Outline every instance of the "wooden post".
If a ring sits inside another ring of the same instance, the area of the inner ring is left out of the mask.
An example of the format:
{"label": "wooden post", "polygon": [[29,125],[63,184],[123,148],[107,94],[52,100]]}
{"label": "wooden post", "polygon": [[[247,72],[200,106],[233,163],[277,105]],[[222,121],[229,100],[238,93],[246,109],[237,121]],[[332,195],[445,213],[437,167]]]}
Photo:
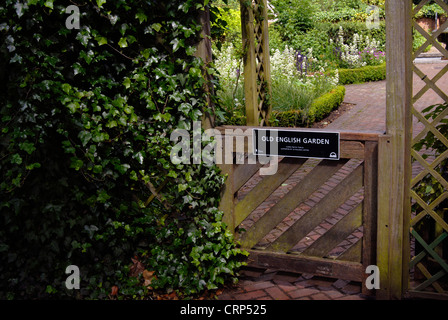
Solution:
{"label": "wooden post", "polygon": [[245,0],[240,0],[241,19],[242,29],[242,37],[244,57],[243,59],[244,69],[245,107],[246,105],[246,125],[251,126],[259,126],[258,116],[259,118],[258,107],[257,80],[256,60],[255,53],[254,15],[252,4],[247,5]]}
{"label": "wooden post", "polygon": [[[211,33],[210,16],[209,7],[207,6],[202,10],[200,12],[198,18],[202,26],[201,37],[202,39],[198,45],[197,44],[196,56],[202,59],[205,64],[205,67],[212,62],[212,56]],[[207,104],[212,110],[214,107],[211,100],[211,95],[214,94],[213,85],[211,81],[211,76],[204,69],[203,71],[204,76],[207,77],[207,83],[204,87],[204,90],[208,93],[207,100]],[[215,125],[215,120],[213,116],[208,112],[204,110],[202,120],[202,127],[205,129],[213,128]]]}
{"label": "wooden post", "polygon": [[411,108],[412,102],[412,0],[395,0],[386,2],[386,27],[387,99],[386,123],[388,138],[380,142],[379,210],[378,239],[378,266],[380,267],[381,287],[377,296],[381,299],[401,299],[408,286],[409,278],[409,273],[408,269],[410,256],[409,235],[410,201],[411,161],[412,118]]}

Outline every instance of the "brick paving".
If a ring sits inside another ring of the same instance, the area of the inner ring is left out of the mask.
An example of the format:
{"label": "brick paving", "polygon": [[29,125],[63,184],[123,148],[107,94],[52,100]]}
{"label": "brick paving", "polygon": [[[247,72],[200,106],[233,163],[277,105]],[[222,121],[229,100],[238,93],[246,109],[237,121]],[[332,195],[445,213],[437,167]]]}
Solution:
{"label": "brick paving", "polygon": [[[361,293],[361,283],[357,283],[339,279],[331,279],[319,277],[308,274],[301,274],[285,273],[277,270],[245,268],[241,271],[240,282],[234,287],[228,288],[219,296],[219,300],[364,300],[375,299],[371,296],[366,296]],[[386,81],[352,85],[346,85],[346,94],[344,102],[353,105],[351,109],[342,115],[327,126],[328,129],[344,131],[348,130],[385,133],[386,129]],[[417,67],[431,79],[446,66],[447,61],[441,61],[437,63],[427,63],[417,64]],[[414,106],[419,110],[430,105],[444,102],[433,90],[428,90]],[[444,92],[448,92],[448,76],[444,76],[436,83]],[[426,84],[414,74],[414,95]],[[268,198],[266,203],[261,206],[262,213],[267,211],[276,201]],[[422,129],[422,125],[413,118],[414,135]],[[277,192],[286,193],[295,184],[288,182],[283,185],[284,189]],[[300,181],[300,171],[291,178]],[[295,210],[297,215],[300,210],[300,207]],[[280,195],[273,194],[274,199]],[[419,170],[415,166],[414,171]],[[345,208],[346,212],[351,208]],[[301,248],[296,248],[299,252]]]}
{"label": "brick paving", "polygon": [[343,280],[323,278],[307,274],[298,274],[281,272],[277,270],[247,268],[242,270],[239,284],[235,287],[227,289],[219,297],[220,300],[368,300],[374,298],[361,294],[361,284]]}

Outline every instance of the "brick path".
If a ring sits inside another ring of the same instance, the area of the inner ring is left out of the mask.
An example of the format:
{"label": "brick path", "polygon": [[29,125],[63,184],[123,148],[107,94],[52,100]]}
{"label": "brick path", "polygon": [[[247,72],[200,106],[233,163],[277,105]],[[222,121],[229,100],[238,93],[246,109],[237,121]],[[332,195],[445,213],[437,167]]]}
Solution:
{"label": "brick path", "polygon": [[[322,278],[307,274],[294,274],[281,272],[277,270],[267,270],[246,268],[241,271],[240,281],[236,287],[226,289],[219,297],[220,300],[365,300],[374,298],[361,295],[361,284],[342,280]],[[346,94],[344,102],[353,104],[352,108],[326,127],[332,130],[345,130],[366,131],[382,133],[386,132],[386,81],[368,83],[346,86]],[[443,101],[434,91],[430,90],[416,103],[416,108],[420,109]],[[447,61],[430,64],[417,64],[417,67],[431,79],[446,65]],[[424,86],[424,82],[414,74],[414,95]],[[448,75],[444,77],[436,83],[444,92],[448,92]],[[414,120],[414,134],[421,130],[422,126]]]}

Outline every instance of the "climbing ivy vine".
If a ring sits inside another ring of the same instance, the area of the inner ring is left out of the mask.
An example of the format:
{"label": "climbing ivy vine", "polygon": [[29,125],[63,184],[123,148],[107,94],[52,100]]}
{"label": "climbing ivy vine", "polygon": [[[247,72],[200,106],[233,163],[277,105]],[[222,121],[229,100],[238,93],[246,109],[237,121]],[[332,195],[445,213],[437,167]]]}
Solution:
{"label": "climbing ivy vine", "polygon": [[[130,278],[131,257],[156,275],[150,285],[151,290],[177,290],[179,294],[194,295],[206,289],[214,289],[235,278],[244,253],[235,247],[232,236],[222,222],[222,214],[218,209],[220,192],[224,179],[216,166],[173,164],[170,160],[170,133],[177,128],[190,128],[192,121],[200,121],[204,110],[208,111],[204,72],[214,72],[194,55],[201,29],[196,17],[210,4],[208,0],[144,1],[100,0],[79,2],[79,28],[67,28],[67,8],[73,1],[39,0],[17,1],[7,0],[0,5],[0,131],[0,298],[47,298],[52,297],[107,298],[113,286],[118,286],[118,297],[144,297],[149,289],[141,284],[141,278]],[[65,286],[67,265],[79,265],[81,279],[80,290],[68,290]]]}

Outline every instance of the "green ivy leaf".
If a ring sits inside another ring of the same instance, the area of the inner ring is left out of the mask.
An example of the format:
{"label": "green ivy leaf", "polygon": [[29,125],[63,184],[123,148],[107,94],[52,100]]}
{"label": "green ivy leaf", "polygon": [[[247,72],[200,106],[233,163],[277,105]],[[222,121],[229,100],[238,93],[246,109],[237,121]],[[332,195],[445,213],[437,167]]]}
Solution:
{"label": "green ivy leaf", "polygon": [[123,82],[123,84],[127,90],[131,85],[131,80],[127,77],[126,77]]}
{"label": "green ivy leaf", "polygon": [[46,2],[45,0],[44,6],[48,8],[52,9],[55,7],[53,6],[54,0],[47,0]]}
{"label": "green ivy leaf", "polygon": [[19,144],[20,149],[27,152],[28,154],[32,154],[36,149],[35,145],[33,143],[25,142],[24,142]]}
{"label": "green ivy leaf", "polygon": [[118,43],[118,44],[121,48],[125,48],[128,47],[128,43],[127,42],[126,37],[122,37]]}
{"label": "green ivy leaf", "polygon": [[100,8],[108,1],[106,0],[96,0],[97,6]]}
{"label": "green ivy leaf", "polygon": [[74,168],[77,171],[79,171],[82,167],[84,164],[82,160],[75,157],[72,157],[71,160],[70,168]]}
{"label": "green ivy leaf", "polygon": [[155,23],[150,26],[157,32],[159,32],[161,30],[162,26],[160,23]]}
{"label": "green ivy leaf", "polygon": [[21,164],[23,160],[21,156],[20,155],[20,154],[15,153],[17,154],[13,154],[11,158],[11,162],[12,164],[16,164],[20,165]]}
{"label": "green ivy leaf", "polygon": [[80,107],[78,102],[71,102],[73,103],[69,103],[67,106],[67,107],[70,111],[71,113],[75,113],[79,108]]}
{"label": "green ivy leaf", "polygon": [[108,43],[107,38],[99,36],[98,36],[94,39],[97,41],[99,46],[100,46],[104,45]]}
{"label": "green ivy leaf", "polygon": [[82,145],[85,146],[86,146],[88,142],[92,139],[92,133],[88,131],[81,131],[78,136],[81,141]]}
{"label": "green ivy leaf", "polygon": [[140,24],[147,21],[147,19],[148,19],[146,15],[142,10],[138,10],[138,11],[135,16],[137,20],[138,19],[140,23]]}

